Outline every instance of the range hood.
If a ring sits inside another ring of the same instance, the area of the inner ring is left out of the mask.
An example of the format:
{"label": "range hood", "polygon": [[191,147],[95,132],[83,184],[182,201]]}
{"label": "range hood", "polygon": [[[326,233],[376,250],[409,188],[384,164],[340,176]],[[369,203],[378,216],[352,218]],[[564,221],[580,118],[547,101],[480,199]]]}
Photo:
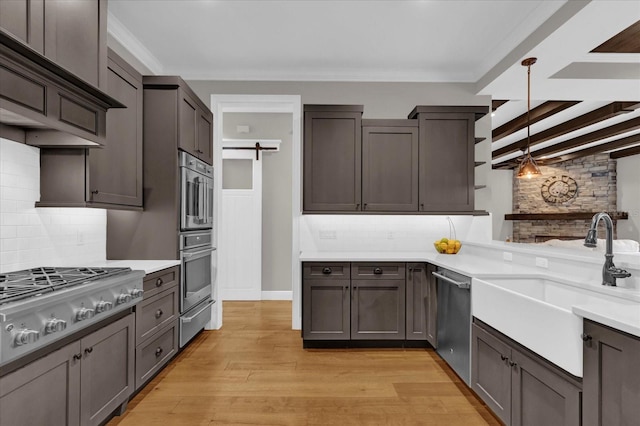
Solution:
{"label": "range hood", "polygon": [[0,136],[39,147],[65,147],[94,148],[103,146],[106,139],[106,111],[110,108],[125,108],[123,104],[103,92],[2,31],[0,31]]}

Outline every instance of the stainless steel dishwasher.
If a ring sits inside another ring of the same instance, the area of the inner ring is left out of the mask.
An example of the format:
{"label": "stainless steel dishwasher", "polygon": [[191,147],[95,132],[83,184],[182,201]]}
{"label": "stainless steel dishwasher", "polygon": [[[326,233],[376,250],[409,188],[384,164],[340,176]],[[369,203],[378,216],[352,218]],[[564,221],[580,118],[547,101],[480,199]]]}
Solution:
{"label": "stainless steel dishwasher", "polygon": [[433,274],[437,280],[437,352],[467,385],[470,382],[471,299],[471,278],[439,267]]}

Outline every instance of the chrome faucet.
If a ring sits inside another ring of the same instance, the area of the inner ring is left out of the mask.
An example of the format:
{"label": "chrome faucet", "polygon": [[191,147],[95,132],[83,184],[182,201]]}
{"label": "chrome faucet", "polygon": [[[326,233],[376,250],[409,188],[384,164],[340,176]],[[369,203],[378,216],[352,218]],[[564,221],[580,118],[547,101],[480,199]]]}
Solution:
{"label": "chrome faucet", "polygon": [[597,227],[600,220],[602,219],[605,223],[606,235],[606,243],[605,262],[602,273],[603,279],[602,285],[611,286],[616,286],[616,279],[629,277],[632,275],[627,271],[620,268],[616,268],[613,262],[613,223],[609,215],[604,212],[595,214],[593,217],[590,228],[585,238],[584,245],[587,247],[597,247]]}

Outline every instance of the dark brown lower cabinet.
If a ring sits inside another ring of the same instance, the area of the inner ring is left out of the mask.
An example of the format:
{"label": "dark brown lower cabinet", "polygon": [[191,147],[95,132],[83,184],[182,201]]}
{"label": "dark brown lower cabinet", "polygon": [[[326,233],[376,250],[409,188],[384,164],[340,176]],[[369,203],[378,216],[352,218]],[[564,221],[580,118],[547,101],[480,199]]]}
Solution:
{"label": "dark brown lower cabinet", "polygon": [[629,426],[638,424],[640,417],[640,339],[585,319],[584,325],[585,343],[583,352],[584,356],[583,381],[584,402],[583,407],[583,426],[605,426],[612,425]]}
{"label": "dark brown lower cabinet", "polygon": [[405,280],[351,280],[351,340],[405,340]]}
{"label": "dark brown lower cabinet", "polygon": [[115,410],[125,405],[134,388],[134,315],[130,314],[74,342],[7,375],[0,378],[0,424],[16,426],[51,425],[99,425]]}
{"label": "dark brown lower cabinet", "polygon": [[349,340],[351,335],[350,328],[350,263],[312,263],[308,262],[303,264],[303,287],[302,292],[303,299],[302,303],[303,317],[303,340]]}
{"label": "dark brown lower cabinet", "polygon": [[581,422],[581,390],[579,381],[563,373],[557,368],[521,347],[482,323],[475,320],[472,329],[472,354],[471,387],[487,405],[506,425],[521,426],[538,426],[543,425],[566,426],[579,426]]}
{"label": "dark brown lower cabinet", "polygon": [[427,316],[429,308],[429,285],[427,273],[427,264],[419,263],[408,263],[406,270],[406,301],[405,305],[406,315],[406,340],[426,340],[427,336],[428,320]]}

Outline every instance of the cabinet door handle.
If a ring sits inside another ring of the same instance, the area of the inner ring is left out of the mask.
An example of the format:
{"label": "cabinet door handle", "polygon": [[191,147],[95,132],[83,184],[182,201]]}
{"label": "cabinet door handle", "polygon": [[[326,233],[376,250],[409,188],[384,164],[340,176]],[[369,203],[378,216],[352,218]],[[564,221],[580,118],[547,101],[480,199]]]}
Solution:
{"label": "cabinet door handle", "polygon": [[332,269],[329,267],[325,267],[322,269],[322,273],[326,275],[330,274],[332,273]]}
{"label": "cabinet door handle", "polygon": [[160,347],[158,347],[155,351],[155,356],[157,357],[161,356],[162,352],[163,354],[163,349]]}
{"label": "cabinet door handle", "polygon": [[156,319],[158,319],[163,315],[163,311],[160,309],[158,309],[155,314]]}
{"label": "cabinet door handle", "polygon": [[420,210],[423,211],[424,209],[424,203],[421,203],[420,206]]}
{"label": "cabinet door handle", "polygon": [[509,365],[512,367],[518,366],[517,365],[517,363],[512,361],[509,361]]}
{"label": "cabinet door handle", "polygon": [[156,287],[158,287],[162,286],[163,282],[162,278],[158,278],[155,283]]}
{"label": "cabinet door handle", "polygon": [[586,333],[582,333],[580,337],[585,342],[590,342],[588,341],[592,340],[592,336]]}
{"label": "cabinet door handle", "polygon": [[94,195],[99,193],[99,191],[97,190],[93,190],[92,189],[91,194],[95,194]]}
{"label": "cabinet door handle", "polygon": [[358,202],[355,207],[355,210],[359,210],[360,205]]}
{"label": "cabinet door handle", "polygon": [[368,205],[369,204],[365,203],[363,205],[363,209],[366,210]]}
{"label": "cabinet door handle", "polygon": [[374,268],[373,273],[376,275],[381,275],[383,272],[382,268],[376,267],[378,268]]}
{"label": "cabinet door handle", "polygon": [[73,360],[78,361],[82,358],[82,353],[77,353],[79,354],[74,354],[73,356]]}

